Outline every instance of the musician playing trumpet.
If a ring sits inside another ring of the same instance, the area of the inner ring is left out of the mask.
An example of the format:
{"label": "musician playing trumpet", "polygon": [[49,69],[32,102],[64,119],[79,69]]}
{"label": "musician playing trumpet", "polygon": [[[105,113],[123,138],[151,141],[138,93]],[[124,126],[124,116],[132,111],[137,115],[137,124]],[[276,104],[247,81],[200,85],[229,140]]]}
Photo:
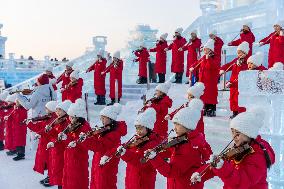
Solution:
{"label": "musician playing trumpet", "polygon": [[265,114],[264,110],[257,107],[252,107],[251,109],[236,116],[230,123],[231,132],[234,144],[232,148],[226,150],[225,148],[221,154],[211,156],[210,163],[204,166],[194,173],[192,175],[190,180],[192,184],[201,182],[202,183],[212,177],[217,176],[222,180],[224,184],[223,189],[268,189],[267,176],[267,171],[275,161],[275,155],[273,150],[267,141],[263,140],[259,134],[259,130],[264,124],[264,120]]}

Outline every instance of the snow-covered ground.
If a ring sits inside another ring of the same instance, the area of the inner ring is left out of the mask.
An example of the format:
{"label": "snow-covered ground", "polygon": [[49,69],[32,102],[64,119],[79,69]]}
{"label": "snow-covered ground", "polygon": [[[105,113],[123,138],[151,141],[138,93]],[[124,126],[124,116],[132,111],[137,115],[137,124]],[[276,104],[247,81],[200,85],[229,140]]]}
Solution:
{"label": "snow-covered ground", "polygon": [[[40,179],[45,177],[36,173],[32,170],[34,161],[34,155],[31,151],[27,150],[27,156],[25,161],[14,162],[11,157],[7,157],[5,152],[0,152],[0,189],[38,189],[45,188],[38,183]],[[218,97],[222,99],[222,103],[220,103],[217,112],[218,116],[215,118],[205,118],[205,126],[206,138],[210,144],[214,152],[217,153],[230,141],[230,131],[228,126],[229,122],[228,116],[229,114],[228,110],[227,95],[228,92],[221,92]],[[128,127],[128,134],[121,140],[125,141],[131,137],[135,133],[134,121],[138,111],[142,106],[142,100],[138,101],[131,101],[125,104],[119,117],[120,120],[126,120]],[[174,100],[172,110],[178,107],[186,101],[185,93],[187,89],[185,85],[173,85],[168,95]],[[102,107],[95,107],[90,100],[89,107],[92,126],[98,123],[99,114],[98,113]],[[127,166],[122,160],[119,165],[118,182],[118,189],[124,189],[125,166]],[[205,184],[205,189],[222,189],[222,183],[219,179],[215,178]],[[159,174],[156,181],[156,189],[162,189],[166,188],[166,179]],[[153,94],[153,90],[150,90],[146,96],[150,99]],[[169,129],[173,128],[171,122],[169,125]],[[93,156],[90,152],[90,158]],[[50,188],[56,188],[55,186]]]}

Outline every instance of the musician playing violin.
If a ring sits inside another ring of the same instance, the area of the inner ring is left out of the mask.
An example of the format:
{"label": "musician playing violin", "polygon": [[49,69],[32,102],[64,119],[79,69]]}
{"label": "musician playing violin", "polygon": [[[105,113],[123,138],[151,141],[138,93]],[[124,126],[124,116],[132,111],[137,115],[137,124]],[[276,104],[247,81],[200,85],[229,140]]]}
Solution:
{"label": "musician playing violin", "polygon": [[264,110],[257,107],[253,107],[245,112],[240,114],[231,121],[230,126],[234,143],[233,147],[223,151],[221,154],[212,156],[211,159],[211,163],[201,168],[191,176],[191,183],[202,182],[214,176],[219,176],[224,183],[224,189],[268,189],[267,176],[267,170],[275,161],[275,155],[273,150],[269,143],[262,139],[260,135],[258,135],[260,128],[263,127],[265,114]]}

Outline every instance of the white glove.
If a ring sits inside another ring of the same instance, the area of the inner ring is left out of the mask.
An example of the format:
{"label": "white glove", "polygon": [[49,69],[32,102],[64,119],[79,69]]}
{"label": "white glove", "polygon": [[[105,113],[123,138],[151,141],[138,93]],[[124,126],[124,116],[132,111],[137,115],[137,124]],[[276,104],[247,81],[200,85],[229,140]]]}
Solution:
{"label": "white glove", "polygon": [[85,133],[81,132],[79,135],[79,140],[82,142],[86,140],[87,136]]}
{"label": "white glove", "polygon": [[183,49],[181,48],[177,49],[180,51],[183,51]]}
{"label": "white glove", "polygon": [[170,115],[166,115],[164,118],[164,120],[170,120]]}
{"label": "white glove", "polygon": [[284,34],[282,29],[280,32],[280,36],[283,36]]}
{"label": "white glove", "polygon": [[224,70],[220,70],[219,73],[219,75],[222,75],[226,72]]}
{"label": "white glove", "polygon": [[101,166],[106,164],[106,163],[110,161],[109,157],[107,156],[103,156],[102,158],[101,156],[100,163]]}
{"label": "white glove", "polygon": [[39,134],[35,134],[35,140],[37,140],[41,138],[41,135]]}
{"label": "white glove", "polygon": [[[155,151],[151,151],[149,156],[147,157],[150,159],[154,159],[156,157],[157,153]],[[146,150],[144,153],[144,157],[146,154],[147,153],[148,153]]]}
{"label": "white glove", "polygon": [[166,48],[165,47],[164,51],[168,51],[170,49]]}
{"label": "white glove", "polygon": [[190,177],[191,183],[201,182],[201,177],[199,173],[198,172],[194,172],[191,177],[191,179]]}
{"label": "white glove", "polygon": [[259,42],[259,45],[260,47],[264,45],[264,42]]}
{"label": "white glove", "polygon": [[68,148],[72,148],[76,147],[76,141],[73,141],[68,144]]}
{"label": "white glove", "polygon": [[189,70],[191,72],[195,71],[193,70],[195,69],[191,67]]}
{"label": "white glove", "polygon": [[53,142],[49,142],[47,145],[47,149],[52,148],[54,147],[54,143]]}
{"label": "white glove", "polygon": [[232,84],[231,82],[227,82],[226,84],[226,88],[230,88]]}
{"label": "white glove", "polygon": [[121,156],[123,156],[126,152],[126,150],[122,145],[117,148],[117,153],[118,151]]}
{"label": "white glove", "polygon": [[65,133],[61,132],[58,134],[58,139],[61,140],[66,140],[67,139],[67,135]]}

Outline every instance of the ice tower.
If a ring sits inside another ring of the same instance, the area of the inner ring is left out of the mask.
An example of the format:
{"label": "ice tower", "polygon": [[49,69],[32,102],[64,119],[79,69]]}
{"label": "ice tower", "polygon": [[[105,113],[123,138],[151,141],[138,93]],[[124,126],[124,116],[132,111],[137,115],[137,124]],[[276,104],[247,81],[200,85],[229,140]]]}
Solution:
{"label": "ice tower", "polygon": [[3,37],[1,34],[1,30],[3,26],[4,25],[0,24],[0,57],[5,58],[5,45],[7,38],[8,37]]}

